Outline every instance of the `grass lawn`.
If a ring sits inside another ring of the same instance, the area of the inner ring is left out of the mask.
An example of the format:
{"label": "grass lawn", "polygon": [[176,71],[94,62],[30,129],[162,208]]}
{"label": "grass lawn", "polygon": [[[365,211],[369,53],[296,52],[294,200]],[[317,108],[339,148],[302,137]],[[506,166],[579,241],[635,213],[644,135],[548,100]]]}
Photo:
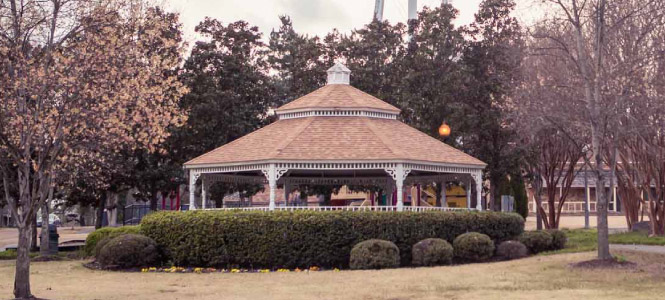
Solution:
{"label": "grass lawn", "polygon": [[[32,265],[33,293],[37,296],[50,299],[294,299],[545,299],[659,299],[665,286],[665,256],[630,252],[622,253],[627,259],[638,263],[637,270],[587,270],[571,269],[568,264],[594,258],[593,252],[531,257],[520,260],[505,262],[429,268],[409,268],[375,271],[330,271],[302,273],[201,274],[129,273],[95,271],[84,268],[81,261],[39,262]],[[12,292],[14,261],[0,261],[0,298],[10,298]]]}
{"label": "grass lawn", "polygon": [[[567,230],[563,229],[568,238],[568,241],[565,249],[552,252],[544,252],[545,255],[551,254],[593,251],[597,249],[597,229],[581,229]],[[611,244],[629,244],[652,245],[665,245],[665,237],[648,237],[648,234],[637,232],[626,232],[624,233],[611,234],[609,238]]]}

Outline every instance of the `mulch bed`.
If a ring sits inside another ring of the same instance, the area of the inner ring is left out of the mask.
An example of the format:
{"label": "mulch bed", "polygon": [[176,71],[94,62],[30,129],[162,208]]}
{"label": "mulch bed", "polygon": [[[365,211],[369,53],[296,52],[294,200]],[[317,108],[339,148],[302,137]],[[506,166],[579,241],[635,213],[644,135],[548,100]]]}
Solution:
{"label": "mulch bed", "polygon": [[596,259],[590,260],[571,264],[570,266],[574,268],[585,269],[634,269],[638,266],[636,263],[627,261],[619,261],[616,259]]}

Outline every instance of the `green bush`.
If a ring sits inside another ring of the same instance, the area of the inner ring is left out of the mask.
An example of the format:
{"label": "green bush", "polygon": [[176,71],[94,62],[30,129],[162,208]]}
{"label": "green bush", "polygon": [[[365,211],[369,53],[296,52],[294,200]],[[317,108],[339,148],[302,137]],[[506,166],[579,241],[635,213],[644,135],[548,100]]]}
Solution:
{"label": "green bush", "polygon": [[429,266],[450,264],[452,262],[453,254],[453,247],[446,240],[435,238],[429,238],[419,242],[412,247],[412,265],[417,266]]}
{"label": "green bush", "polygon": [[518,241],[504,241],[498,245],[497,250],[497,255],[500,259],[509,260],[522,258],[528,256],[528,250],[525,245]]}
{"label": "green bush", "polygon": [[115,237],[109,239],[109,240],[100,251],[96,261],[104,268],[111,269],[123,269],[141,267],[153,266],[159,262],[160,256],[156,243],[148,237],[137,234],[122,234]]}
{"label": "green bush", "polygon": [[523,233],[519,236],[518,240],[522,243],[528,248],[531,253],[536,254],[544,251],[551,250],[553,242],[553,238],[551,234],[546,231],[527,231]]}
{"label": "green bush", "polygon": [[491,212],[362,212],[341,211],[331,212],[301,211],[252,212],[230,211],[190,211],[186,212],[157,212],[144,217],[141,224],[141,233],[154,239],[167,256],[174,264],[182,266],[215,266],[228,267],[235,266],[259,268],[334,267],[344,268],[348,266],[351,248],[359,242],[371,239],[383,239],[395,243],[400,251],[402,265],[409,265],[411,261],[411,246],[426,238],[441,238],[451,242],[456,236],[469,231],[480,232],[500,241],[514,238],[523,232],[524,219],[520,215]]}
{"label": "green bush", "polygon": [[140,226],[125,226],[123,227],[105,227],[94,231],[87,236],[85,244],[84,249],[85,254],[89,256],[96,256],[95,250],[98,243],[105,238],[110,237],[115,237],[121,234],[138,234],[140,231]]}
{"label": "green bush", "polygon": [[477,262],[484,261],[492,257],[495,249],[494,243],[489,236],[481,233],[473,232],[469,232],[456,237],[453,243],[454,253],[455,257],[464,262]]}
{"label": "green bush", "polygon": [[373,269],[396,268],[400,266],[400,256],[398,247],[393,243],[389,241],[376,239],[372,239],[355,244],[350,253],[350,260],[349,265],[351,269]]}
{"label": "green bush", "polygon": [[548,250],[559,250],[565,248],[567,242],[567,238],[566,233],[562,231],[557,229],[551,229],[546,231],[551,234],[552,238],[552,244],[550,249]]}

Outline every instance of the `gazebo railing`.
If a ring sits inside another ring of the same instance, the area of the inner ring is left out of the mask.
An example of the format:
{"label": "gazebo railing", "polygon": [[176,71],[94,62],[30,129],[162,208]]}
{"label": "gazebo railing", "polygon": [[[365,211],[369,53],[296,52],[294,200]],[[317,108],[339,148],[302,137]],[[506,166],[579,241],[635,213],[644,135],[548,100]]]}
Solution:
{"label": "gazebo railing", "polygon": [[[318,211],[393,211],[398,211],[397,206],[283,206],[281,207],[275,207],[274,211],[295,211],[299,210]],[[403,211],[423,212],[428,211],[474,211],[474,208],[459,208],[443,207],[421,206],[404,206]],[[204,210],[239,211],[269,211],[269,207],[232,207],[228,208],[210,208]]]}

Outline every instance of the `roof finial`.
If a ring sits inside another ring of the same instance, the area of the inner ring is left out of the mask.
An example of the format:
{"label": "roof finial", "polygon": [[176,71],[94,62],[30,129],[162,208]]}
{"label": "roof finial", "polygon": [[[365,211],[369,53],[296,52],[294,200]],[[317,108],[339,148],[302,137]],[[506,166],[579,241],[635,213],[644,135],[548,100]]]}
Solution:
{"label": "roof finial", "polygon": [[339,62],[337,62],[334,66],[327,70],[328,77],[327,78],[327,85],[334,84],[343,84],[350,85],[350,74],[351,72],[346,66]]}

